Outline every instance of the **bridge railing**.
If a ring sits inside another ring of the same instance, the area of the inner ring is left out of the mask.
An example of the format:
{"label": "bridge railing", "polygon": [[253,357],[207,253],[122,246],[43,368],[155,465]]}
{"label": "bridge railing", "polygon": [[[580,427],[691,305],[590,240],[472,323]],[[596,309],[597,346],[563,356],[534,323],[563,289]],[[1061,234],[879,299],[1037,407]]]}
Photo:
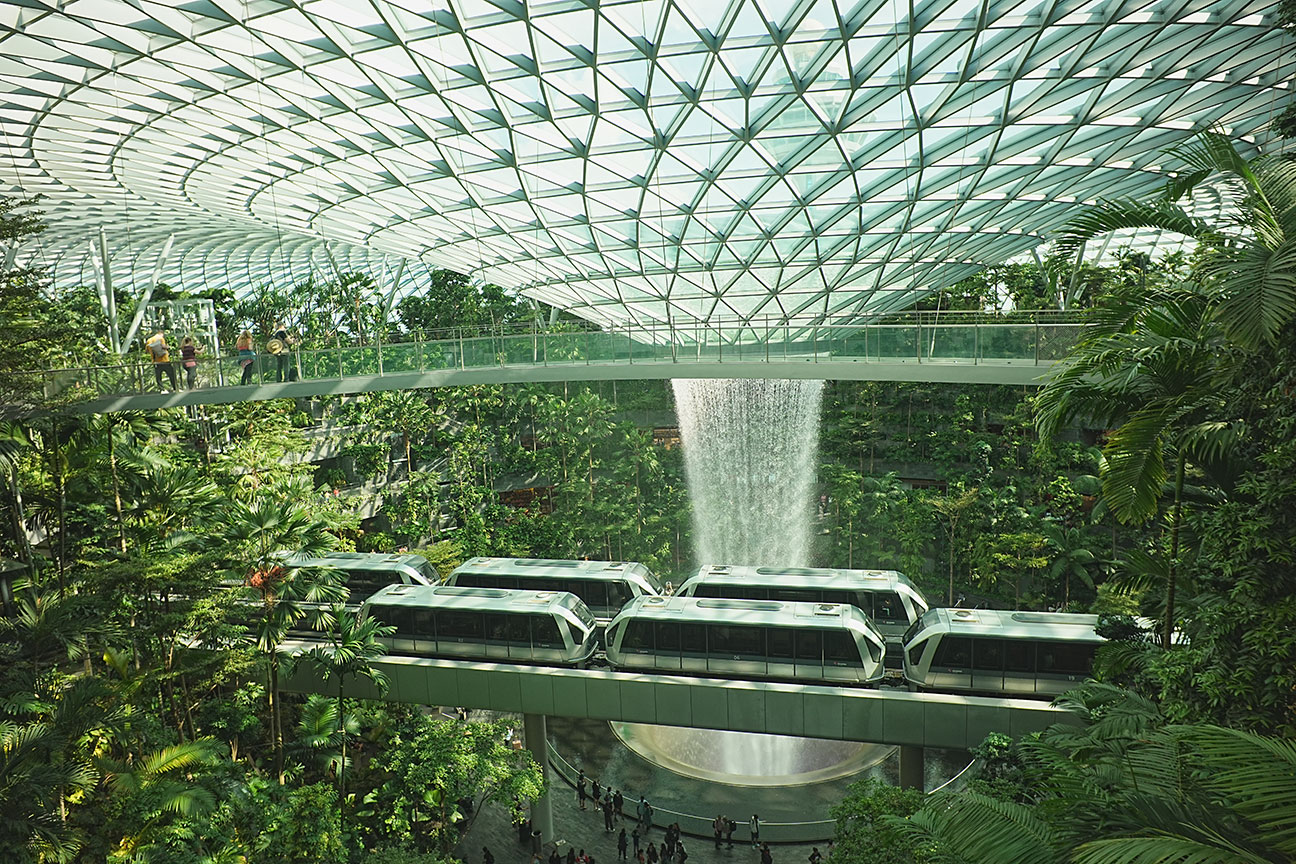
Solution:
{"label": "bridge railing", "polygon": [[[826,362],[1048,365],[1064,356],[1078,339],[1085,324],[1071,314],[1039,312],[1004,316],[975,313],[908,314],[859,323],[834,320],[725,322],[576,329],[414,332],[387,339],[335,339],[331,346],[307,342],[277,356],[259,350],[254,359],[200,357],[194,370],[196,388],[265,384],[296,380],[324,380],[497,367],[656,363],[807,363]],[[105,396],[137,395],[172,388],[170,374],[146,359],[125,364],[75,367],[34,372],[47,399],[74,401]],[[187,372],[175,350],[171,362],[178,388],[186,388]]]}

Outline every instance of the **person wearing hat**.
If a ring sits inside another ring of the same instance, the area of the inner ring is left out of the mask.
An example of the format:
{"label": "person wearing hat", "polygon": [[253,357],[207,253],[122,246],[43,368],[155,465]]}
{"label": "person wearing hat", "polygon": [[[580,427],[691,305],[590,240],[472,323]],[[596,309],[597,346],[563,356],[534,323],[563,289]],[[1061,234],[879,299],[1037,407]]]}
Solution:
{"label": "person wearing hat", "polygon": [[275,356],[276,366],[276,382],[281,383],[288,379],[289,362],[291,357],[290,346],[291,342],[283,321],[276,321],[273,333],[267,344],[267,350]]}

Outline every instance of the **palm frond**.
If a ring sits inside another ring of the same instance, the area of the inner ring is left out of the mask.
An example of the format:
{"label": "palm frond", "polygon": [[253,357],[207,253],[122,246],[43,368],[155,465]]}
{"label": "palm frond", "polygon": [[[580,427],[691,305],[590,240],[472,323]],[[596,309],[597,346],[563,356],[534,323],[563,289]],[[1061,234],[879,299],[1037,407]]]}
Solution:
{"label": "palm frond", "polygon": [[933,803],[907,819],[888,817],[888,823],[909,837],[953,850],[970,864],[1055,864],[1060,858],[1060,839],[1054,829],[1030,807],[969,792],[964,792],[956,797]]}
{"label": "palm frond", "polygon": [[1208,845],[1187,838],[1156,836],[1152,837],[1127,837],[1097,840],[1082,844],[1074,850],[1070,860],[1076,864],[1249,864],[1275,864],[1272,860],[1247,854],[1239,854],[1239,850]]}
{"label": "palm frond", "polygon": [[1072,220],[1058,232],[1055,247],[1058,255],[1065,258],[1074,257],[1083,243],[1105,234],[1120,230],[1146,228],[1163,230],[1191,237],[1198,237],[1211,233],[1209,224],[1193,217],[1172,201],[1161,200],[1149,203],[1131,199],[1116,199],[1102,202],[1086,210]]}

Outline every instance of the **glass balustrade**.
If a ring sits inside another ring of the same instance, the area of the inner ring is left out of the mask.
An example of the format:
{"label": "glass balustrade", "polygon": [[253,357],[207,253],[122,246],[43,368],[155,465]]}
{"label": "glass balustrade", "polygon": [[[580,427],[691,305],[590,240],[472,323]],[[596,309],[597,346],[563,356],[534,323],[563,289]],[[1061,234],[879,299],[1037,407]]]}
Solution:
{"label": "glass balustrade", "polygon": [[[298,346],[287,359],[296,381],[330,380],[508,367],[669,363],[819,363],[1049,365],[1063,357],[1080,337],[1084,326],[1081,320],[1054,314],[1003,321],[992,316],[936,316],[928,321],[913,315],[866,324],[762,322],[501,333],[439,333],[428,339],[417,333],[391,341],[348,344],[338,339],[333,346]],[[47,398],[71,401],[106,396],[141,394],[159,391],[151,362],[49,370],[38,373]],[[278,356],[258,353],[247,372],[238,357],[200,358],[196,372],[196,388],[276,384],[279,380]],[[177,360],[174,364],[180,383],[184,383],[185,371]]]}

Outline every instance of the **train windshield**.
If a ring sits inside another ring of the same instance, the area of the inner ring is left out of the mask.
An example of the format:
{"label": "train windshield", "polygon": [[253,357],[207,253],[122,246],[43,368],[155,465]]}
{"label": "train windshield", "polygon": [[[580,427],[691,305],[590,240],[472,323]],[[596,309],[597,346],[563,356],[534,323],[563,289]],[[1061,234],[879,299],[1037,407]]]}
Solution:
{"label": "train windshield", "polygon": [[912,622],[903,635],[902,640],[902,644],[908,644],[918,633],[922,629],[924,625],[923,619],[920,617]]}
{"label": "train windshield", "polygon": [[578,598],[573,597],[569,607],[589,632],[595,630],[595,619],[587,605]]}
{"label": "train windshield", "polygon": [[434,565],[424,560],[414,566],[415,571],[424,578],[429,585],[435,585],[441,583],[441,577]]}

